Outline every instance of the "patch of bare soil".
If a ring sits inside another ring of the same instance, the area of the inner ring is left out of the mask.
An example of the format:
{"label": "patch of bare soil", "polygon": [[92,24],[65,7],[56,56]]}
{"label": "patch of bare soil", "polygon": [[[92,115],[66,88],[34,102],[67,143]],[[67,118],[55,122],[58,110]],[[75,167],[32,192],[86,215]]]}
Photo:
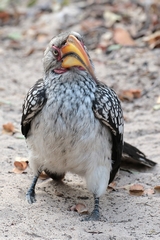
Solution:
{"label": "patch of bare soil", "polygon": [[[26,192],[31,183],[33,176],[31,169],[27,167],[23,173],[17,174],[12,171],[17,157],[24,158],[28,157],[25,141],[20,131],[20,123],[23,100],[28,90],[43,74],[42,62],[43,52],[49,39],[63,29],[61,22],[68,13],[66,9],[74,9],[73,13],[80,14],[84,8],[86,14],[90,10],[85,6],[79,9],[75,3],[54,14],[44,13],[37,17],[34,11],[34,16],[20,19],[18,25],[5,25],[1,28],[0,63],[0,124],[1,128],[0,137],[1,146],[0,159],[0,239],[17,239],[27,240],[38,239],[49,240],[58,239],[62,240],[75,239],[125,240],[134,239],[160,239],[160,194],[159,187],[155,188],[160,185],[160,112],[159,102],[160,90],[160,48],[150,48],[139,40],[133,40],[137,43],[121,47],[108,52],[101,47],[90,47],[90,53],[93,60],[98,78],[114,89],[123,100],[122,104],[125,118],[125,130],[124,139],[137,147],[147,155],[147,157],[158,163],[153,169],[131,165],[127,166],[129,172],[124,165],[115,180],[116,184],[114,188],[107,191],[100,201],[101,220],[97,222],[83,222],[78,212],[70,210],[74,205],[80,203],[84,204],[90,213],[93,207],[93,198],[86,188],[84,181],[77,176],[68,173],[62,183],[58,184],[51,179],[39,180],[36,189],[36,196],[37,202],[31,205],[26,202],[25,197]],[[74,16],[66,18],[72,30],[83,32],[84,24],[79,25],[80,19],[73,23]],[[2,126],[9,122],[15,126],[7,133]],[[133,89],[138,91],[138,99],[130,95]],[[86,45],[91,40],[90,36],[86,35]],[[130,194],[140,190],[142,194]],[[103,23],[96,22],[99,28]],[[127,97],[125,90],[130,91]],[[132,184],[139,184],[132,186],[132,192],[130,188]],[[15,32],[20,34],[15,36]],[[12,33],[12,37],[7,36]],[[110,46],[114,45],[111,41]]]}

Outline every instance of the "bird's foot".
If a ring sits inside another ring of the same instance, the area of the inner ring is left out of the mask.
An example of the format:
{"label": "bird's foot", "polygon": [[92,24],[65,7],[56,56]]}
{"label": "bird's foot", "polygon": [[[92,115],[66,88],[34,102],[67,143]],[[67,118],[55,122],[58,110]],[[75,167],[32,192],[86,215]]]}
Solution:
{"label": "bird's foot", "polygon": [[84,221],[98,221],[100,216],[99,215],[99,211],[98,211],[94,209],[91,214],[81,220]]}
{"label": "bird's foot", "polygon": [[29,204],[31,204],[35,202],[36,202],[35,195],[35,191],[31,189],[30,188],[26,194],[26,200],[27,200]]}
{"label": "bird's foot", "polygon": [[40,174],[39,172],[34,178],[30,187],[26,194],[26,199],[30,205],[31,204],[34,203],[36,201],[35,196],[35,186],[37,182],[38,178]]}

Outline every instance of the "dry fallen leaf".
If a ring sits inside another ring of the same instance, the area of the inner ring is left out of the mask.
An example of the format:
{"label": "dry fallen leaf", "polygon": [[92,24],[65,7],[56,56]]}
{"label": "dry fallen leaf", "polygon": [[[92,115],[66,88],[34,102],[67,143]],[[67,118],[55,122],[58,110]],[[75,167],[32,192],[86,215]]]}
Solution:
{"label": "dry fallen leaf", "polygon": [[[24,171],[28,166],[28,161],[27,160],[23,158],[18,158],[19,161],[15,161],[14,164],[15,168],[13,170],[14,173],[23,173]],[[19,160],[21,159],[22,161]],[[25,160],[27,161],[24,161]]]}
{"label": "dry fallen leaf", "polygon": [[116,182],[112,181],[114,182],[111,182],[108,186],[108,188],[109,192],[117,190],[116,189]]}
{"label": "dry fallen leaf", "polygon": [[80,203],[79,203],[75,205],[70,208],[71,211],[76,211],[80,214],[87,214],[88,213],[88,209],[87,208],[84,204]]}
{"label": "dry fallen leaf", "polygon": [[119,44],[123,46],[135,46],[136,44],[136,43],[132,38],[128,32],[128,31],[122,28],[115,28],[113,34],[113,38],[114,42]]}
{"label": "dry fallen leaf", "polygon": [[135,99],[142,97],[141,96],[141,90],[137,89],[132,89],[129,91],[131,91]]}
{"label": "dry fallen leaf", "polygon": [[145,36],[143,40],[148,43],[150,48],[153,49],[157,47],[158,48],[160,48],[160,31],[156,31],[156,32],[146,37]]}
{"label": "dry fallen leaf", "polygon": [[3,124],[3,128],[4,132],[9,133],[15,133],[15,128],[13,124],[14,123],[8,122],[7,124]]}
{"label": "dry fallen leaf", "polygon": [[[12,16],[9,12],[3,11],[1,9],[0,13],[0,17],[1,21],[5,23],[9,21],[12,17]],[[2,4],[3,6],[3,3]],[[2,9],[3,9],[3,8],[2,7]]]}
{"label": "dry fallen leaf", "polygon": [[158,185],[154,187],[154,190],[158,192],[160,192],[160,185]]}
{"label": "dry fallen leaf", "polygon": [[133,101],[133,99],[136,99],[141,97],[141,90],[137,89],[131,89],[127,90],[124,90],[120,92],[119,97],[121,101],[125,101],[125,100],[129,101]]}
{"label": "dry fallen leaf", "polygon": [[144,190],[143,196],[144,195],[151,195],[155,193],[154,189],[148,189]]}
{"label": "dry fallen leaf", "polygon": [[144,191],[144,187],[142,185],[138,184],[134,184],[130,186],[129,189],[129,193],[132,195],[140,196],[143,195]]}
{"label": "dry fallen leaf", "polygon": [[40,179],[44,180],[50,178],[43,170],[39,176]]}
{"label": "dry fallen leaf", "polygon": [[130,183],[129,185],[125,185],[125,186],[118,187],[118,189],[122,189],[126,190],[130,191],[129,190],[132,185]]}

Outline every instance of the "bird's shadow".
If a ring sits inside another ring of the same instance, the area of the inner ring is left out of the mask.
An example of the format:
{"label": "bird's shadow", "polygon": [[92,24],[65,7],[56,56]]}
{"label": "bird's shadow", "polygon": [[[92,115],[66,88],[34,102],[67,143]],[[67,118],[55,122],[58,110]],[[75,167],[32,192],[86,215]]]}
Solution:
{"label": "bird's shadow", "polygon": [[93,195],[87,190],[85,183],[81,178],[74,174],[73,175],[69,174],[68,174],[63,181],[58,181],[58,182],[51,179],[39,182],[36,188],[36,197],[37,201],[45,201],[48,206],[53,205],[55,206],[55,203],[63,203],[61,207],[65,209],[64,210],[68,209],[75,204],[79,203],[80,202],[85,202],[85,201],[90,199],[91,204],[92,202]]}

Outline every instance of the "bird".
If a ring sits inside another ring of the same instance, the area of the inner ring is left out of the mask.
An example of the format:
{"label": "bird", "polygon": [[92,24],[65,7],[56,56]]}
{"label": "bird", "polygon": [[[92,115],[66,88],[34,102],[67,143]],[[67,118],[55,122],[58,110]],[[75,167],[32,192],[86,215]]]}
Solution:
{"label": "bird", "polygon": [[[21,129],[22,133],[25,137],[29,152],[29,164],[33,171],[34,177],[30,187],[26,194],[26,199],[30,204],[35,202],[35,187],[40,173],[44,171],[55,180],[62,180],[67,172],[77,174],[85,179],[88,190],[93,194],[94,202],[94,207],[92,212],[84,219],[94,221],[99,220],[100,216],[99,205],[99,199],[104,194],[109,183],[113,181],[121,165],[122,153],[126,156],[130,154],[133,159],[135,154],[138,159],[145,157],[129,144],[123,141],[124,127],[124,121],[121,103],[116,93],[105,84],[98,80],[96,76],[93,64],[86,47],[83,38],[79,33],[72,31],[66,31],[52,38],[47,47],[44,53],[43,62],[43,78],[39,79],[29,91],[24,101],[21,122]],[[132,148],[132,154],[129,153]]]}

